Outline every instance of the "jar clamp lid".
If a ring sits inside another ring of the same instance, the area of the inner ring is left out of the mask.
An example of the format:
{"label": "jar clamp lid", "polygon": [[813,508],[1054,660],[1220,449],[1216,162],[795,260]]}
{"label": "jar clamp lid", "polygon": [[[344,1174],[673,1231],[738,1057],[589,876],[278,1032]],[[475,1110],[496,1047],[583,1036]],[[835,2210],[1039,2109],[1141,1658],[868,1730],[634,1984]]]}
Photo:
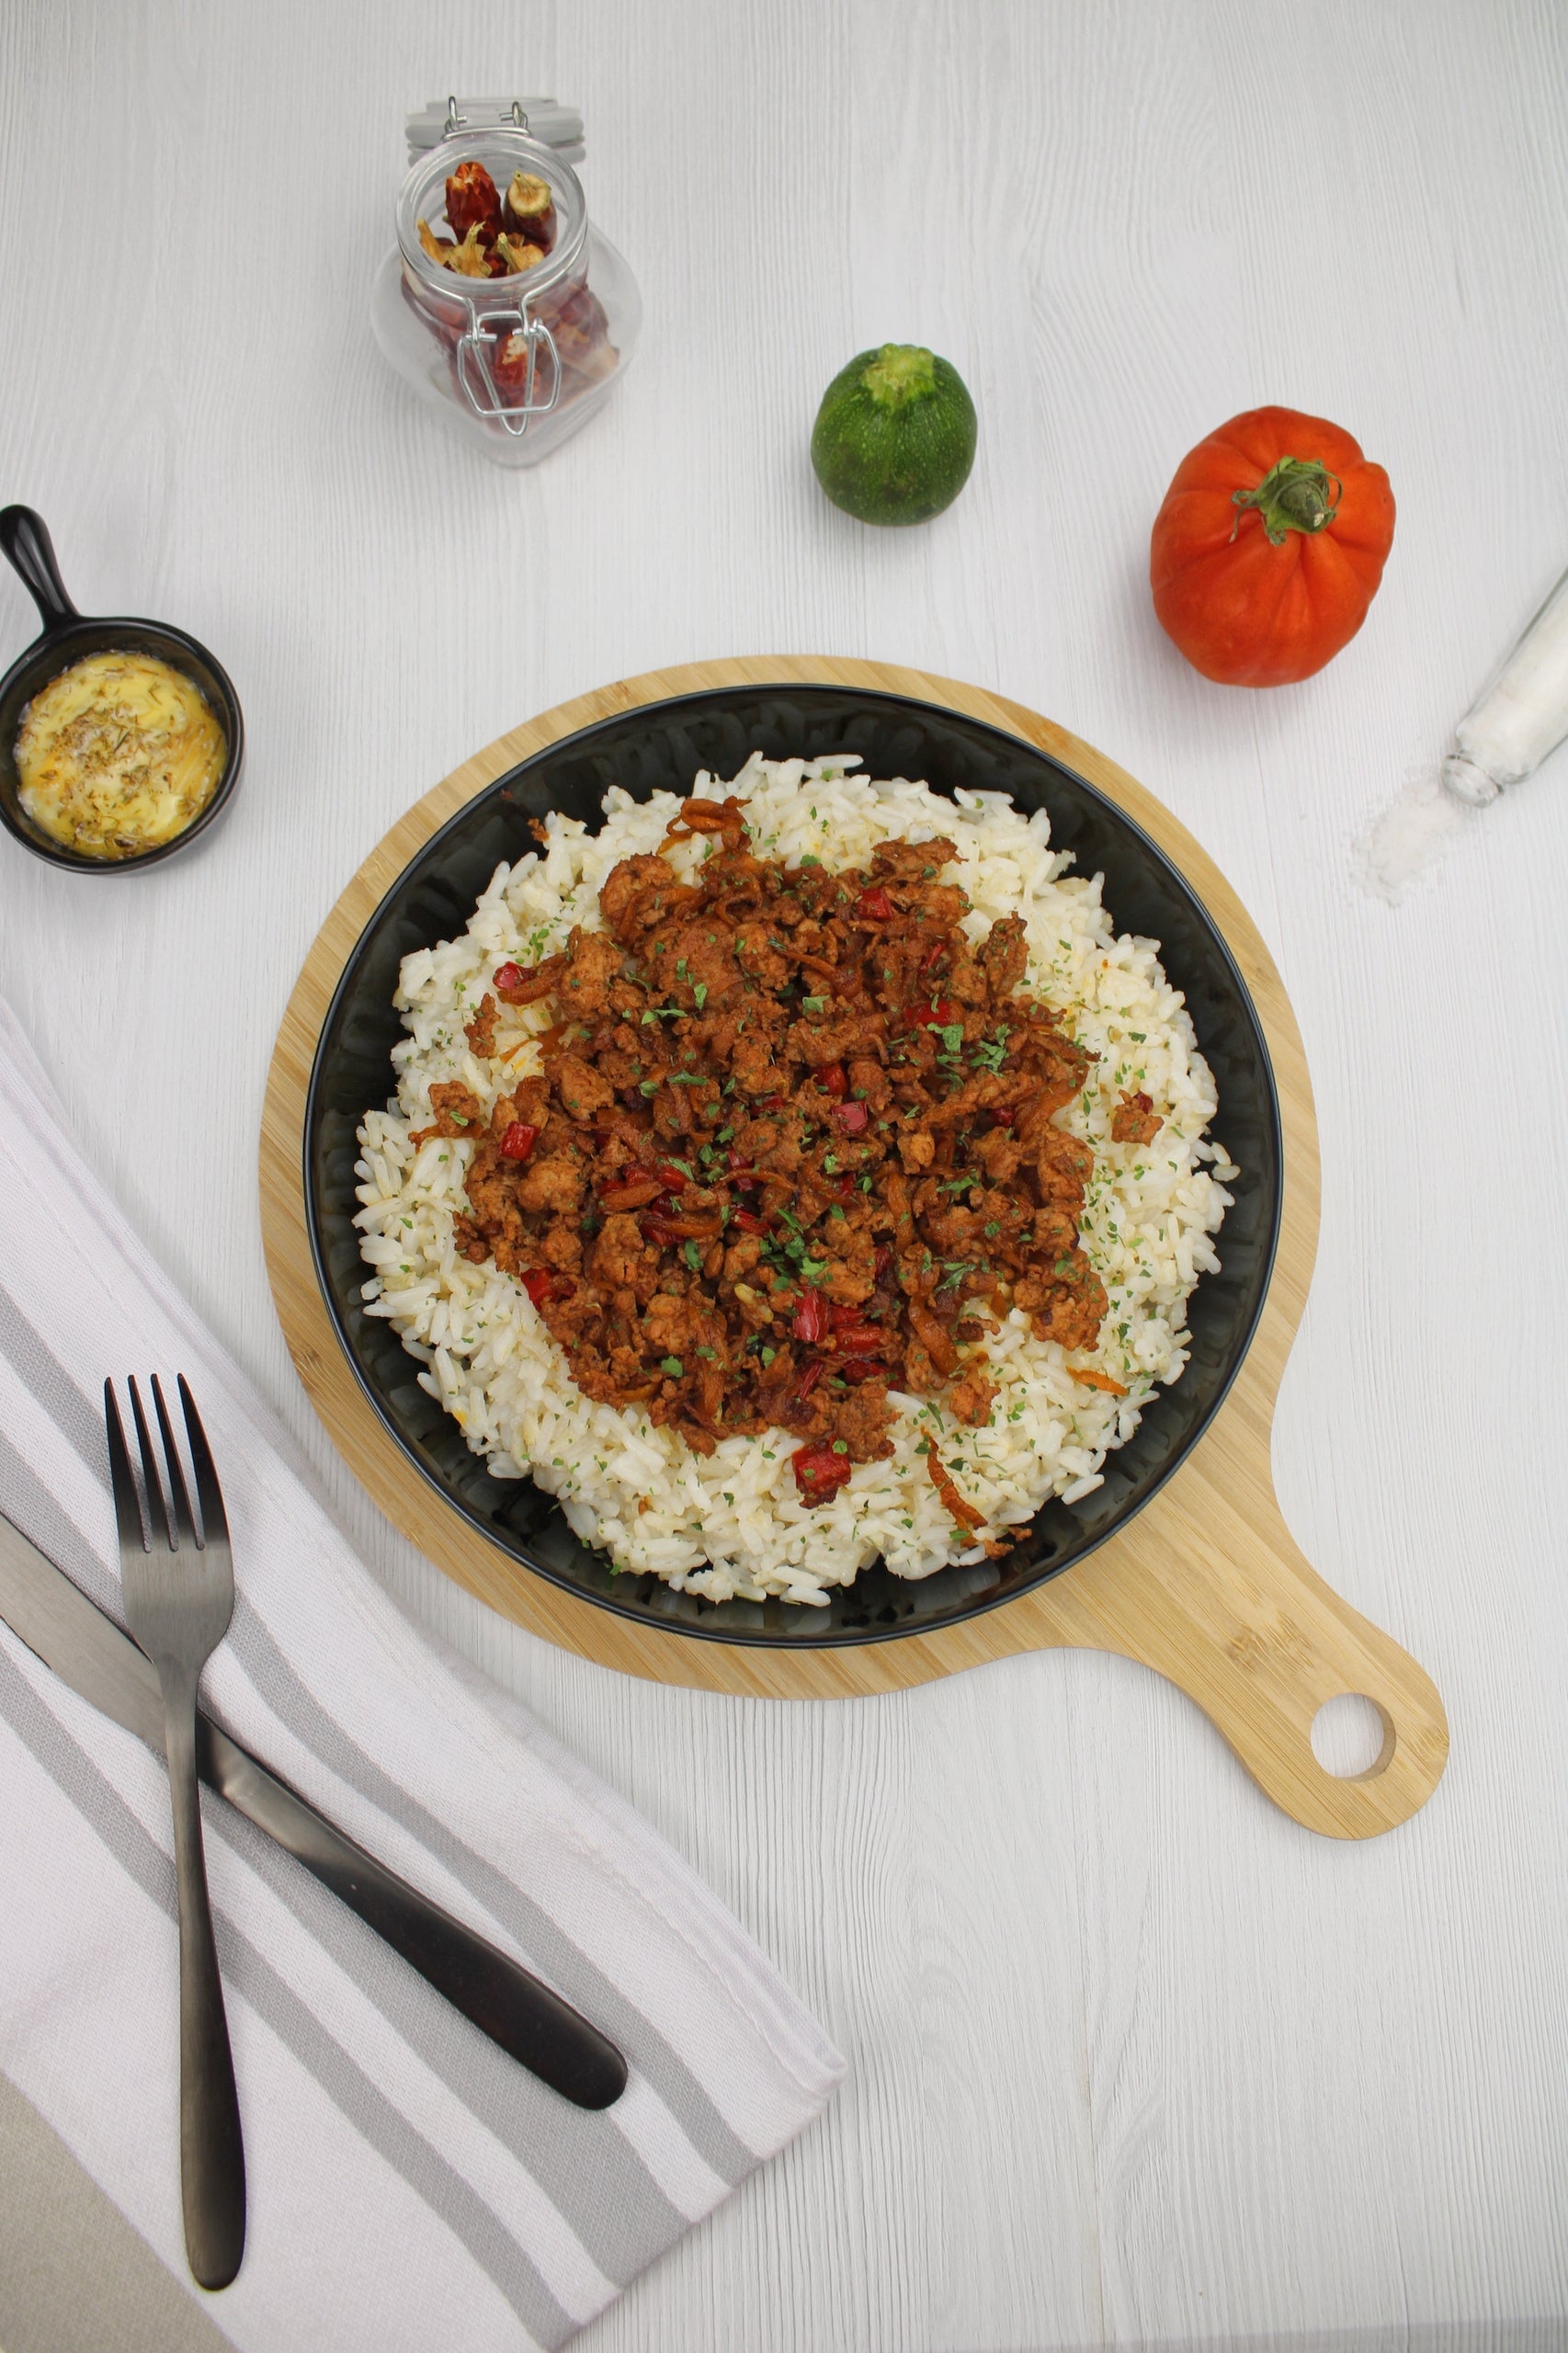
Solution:
{"label": "jar clamp lid", "polygon": [[411,161],[459,131],[510,126],[519,128],[574,165],[582,161],[585,153],[583,117],[577,109],[560,105],[553,97],[449,97],[430,101],[422,110],[407,117],[405,130]]}

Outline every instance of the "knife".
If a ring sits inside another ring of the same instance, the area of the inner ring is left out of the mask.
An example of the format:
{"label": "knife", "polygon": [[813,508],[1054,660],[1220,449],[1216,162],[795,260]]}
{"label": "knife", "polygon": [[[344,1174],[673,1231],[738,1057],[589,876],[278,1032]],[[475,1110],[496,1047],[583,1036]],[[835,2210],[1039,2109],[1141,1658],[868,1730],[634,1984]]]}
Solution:
{"label": "knife", "polygon": [[[621,2052],[570,2005],[516,1961],[435,1904],[327,1822],[312,1806],[198,1711],[198,1768],[201,1779],[334,1892],[437,1990],[519,2063],[577,2106],[597,2110],[613,2104],[626,2086],[628,2072]],[[163,1756],[164,1708],[156,1671],[134,1643],[0,1512],[0,1616],[29,1649],[84,1698]]]}

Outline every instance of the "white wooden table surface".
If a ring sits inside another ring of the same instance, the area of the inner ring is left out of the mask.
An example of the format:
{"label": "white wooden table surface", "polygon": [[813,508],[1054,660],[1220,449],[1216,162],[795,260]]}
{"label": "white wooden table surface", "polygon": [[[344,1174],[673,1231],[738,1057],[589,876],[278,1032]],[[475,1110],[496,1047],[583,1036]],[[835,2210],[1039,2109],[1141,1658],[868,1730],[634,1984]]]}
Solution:
{"label": "white wooden table surface", "polygon": [[[1470,825],[1428,886],[1392,910],[1351,881],[1350,841],[1446,733],[1568,554],[1568,18],[1553,0],[685,0],[199,7],[187,0],[15,0],[0,17],[0,167],[7,323],[0,346],[0,492],[42,509],[82,608],[165,615],[213,644],[237,681],[250,728],[247,778],[230,822],[189,865],[120,882],[64,879],[0,839],[0,978],[124,1207],[308,1448],[343,1519],[386,1581],[626,1793],[726,1896],[852,2057],[832,2113],[586,2333],[597,2353],[915,2353],[1471,2324],[1568,2314],[1568,1833],[1563,1024],[1568,755]],[[1094,740],[1166,799],[1240,886],[1285,973],[1308,1044],[1322,1130],[1325,1205],[1317,1279],[1275,1431],[1280,1498],[1308,1556],[1432,1670],[1450,1710],[1453,1761],[1425,1813],[1369,1846],[1322,1843],[1271,1809],[1197,1712],[1149,1674],[1107,1656],[1042,1654],[875,1703],[773,1707],[644,1687],[553,1652],[449,1586],[379,1518],[315,1426],[271,1313],[258,1235],[255,1148],[269,1046],[298,963],[344,880],[400,810],[504,728],[595,684],[659,665],[748,650],[898,658],[998,687]],[[514,82],[584,107],[590,205],[642,283],[645,340],[610,409],[538,472],[508,477],[450,446],[387,372],[366,326],[413,102]],[[1162,639],[1144,585],[1148,526],[1176,460],[1206,429],[1265,399],[1341,420],[1391,472],[1400,519],[1385,585],[1359,639],[1311,683],[1262,695],[1209,686]],[[869,533],[825,507],[805,458],[819,391],[853,351],[886,338],[929,341],[965,374],[983,420],[976,472],[955,510],[920,532]],[[32,632],[32,611],[0,577],[5,657]]]}

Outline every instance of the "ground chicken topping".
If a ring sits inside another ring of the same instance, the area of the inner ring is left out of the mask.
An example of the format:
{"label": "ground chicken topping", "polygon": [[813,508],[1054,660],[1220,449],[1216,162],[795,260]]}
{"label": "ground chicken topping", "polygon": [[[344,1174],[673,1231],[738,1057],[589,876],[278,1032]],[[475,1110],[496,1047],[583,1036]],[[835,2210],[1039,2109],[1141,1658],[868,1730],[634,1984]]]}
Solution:
{"label": "ground chicken topping", "polygon": [[983,1425],[995,1392],[979,1343],[1013,1305],[1028,1313],[1035,1334],[1075,1352],[1094,1349],[1108,1299],[1078,1241],[1091,1150],[1055,1123],[1092,1063],[1061,1012],[1021,990],[1028,953],[1022,919],[1009,915],[976,942],[962,928],[968,898],[939,877],[956,854],[950,840],[883,842],[866,870],[787,866],[752,853],[741,801],[687,801],[669,838],[710,837],[708,859],[689,883],[661,856],[631,856],[611,870],[598,897],[606,931],[574,930],[565,949],[532,966],[503,963],[468,1030],[475,1052],[492,1054],[500,1005],[548,1004],[554,1021],[540,1040],[544,1068],[497,1099],[491,1118],[460,1084],[431,1087],[432,1132],[475,1139],[457,1246],[520,1279],[590,1399],[641,1404],[703,1455],[723,1436],[781,1428],[804,1441],[792,1461],[798,1490],[809,1503],[828,1499],[859,1463],[891,1455],[889,1389],[948,1398],[956,1418]]}

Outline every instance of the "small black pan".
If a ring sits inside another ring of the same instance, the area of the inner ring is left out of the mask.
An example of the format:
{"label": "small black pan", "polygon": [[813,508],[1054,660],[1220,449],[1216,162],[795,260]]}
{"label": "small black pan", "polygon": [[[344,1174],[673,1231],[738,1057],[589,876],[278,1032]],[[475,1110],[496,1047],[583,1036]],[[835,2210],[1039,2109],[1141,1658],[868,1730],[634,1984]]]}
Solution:
{"label": "small black pan", "polygon": [[[63,588],[48,529],[36,511],[15,504],[0,510],[0,550],[27,586],[39,609],[43,630],[0,679],[0,823],[30,851],[56,866],[78,873],[108,874],[140,870],[183,851],[213,825],[234,794],[243,760],[244,729],[241,708],[232,682],[204,645],[175,628],[142,619],[81,617]],[[147,654],[180,671],[199,688],[222,728],[228,751],[222,775],[208,803],[186,828],[168,841],[119,859],[95,858],[64,847],[43,832],[22,809],[15,754],[22,711],[32,698],[76,660],[109,650]]]}

